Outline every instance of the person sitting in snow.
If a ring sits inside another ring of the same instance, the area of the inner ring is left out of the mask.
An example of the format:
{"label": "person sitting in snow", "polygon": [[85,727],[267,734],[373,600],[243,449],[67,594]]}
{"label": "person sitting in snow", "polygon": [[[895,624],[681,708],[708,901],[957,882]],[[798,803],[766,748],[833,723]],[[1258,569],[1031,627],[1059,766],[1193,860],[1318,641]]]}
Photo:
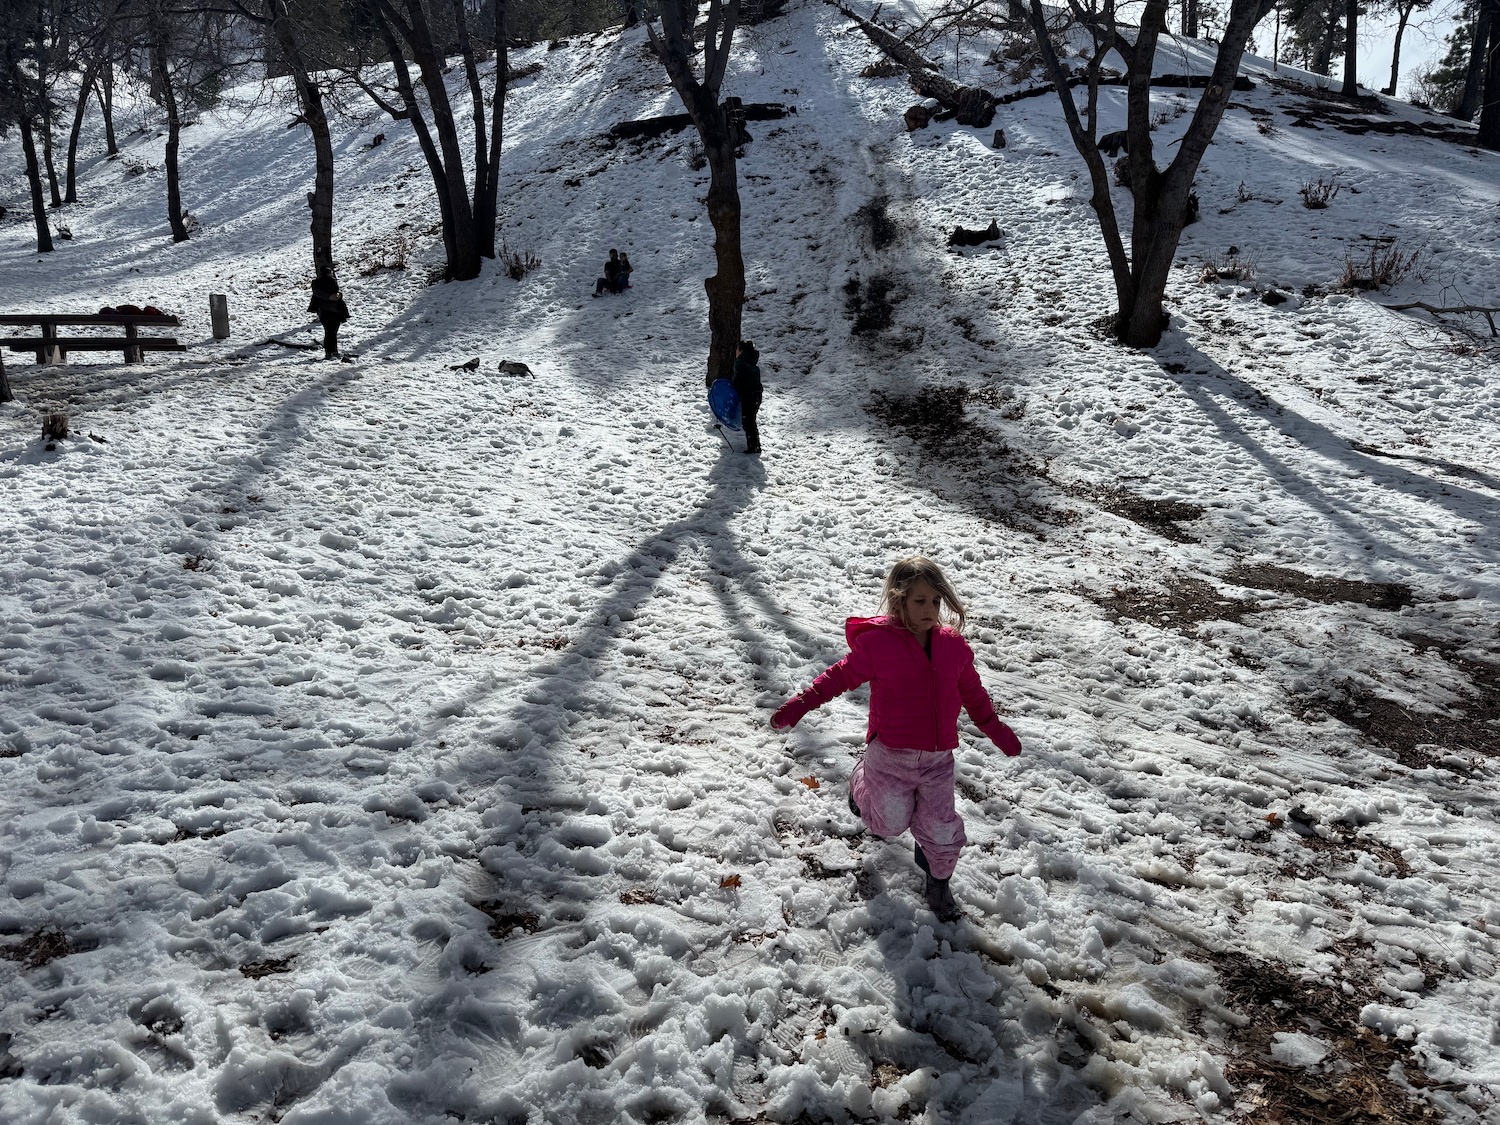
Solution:
{"label": "person sitting in snow", "polygon": [[619,250],[611,248],[604,269],[604,276],[596,280],[595,297],[599,296],[604,292],[619,292],[620,288],[619,279],[621,267]]}
{"label": "person sitting in snow", "polygon": [[629,279],[633,268],[626,253],[622,251],[619,256],[619,266],[616,275],[614,290],[617,294],[630,287]]}
{"label": "person sitting in snow", "polygon": [[[958,745],[957,718],[961,704],[978,728],[1008,756],[1019,755],[1022,746],[1011,728],[1001,720],[975,669],[973,652],[961,634],[966,612],[945,575],[932,560],[913,556],[896,562],[885,580],[880,617],[847,619],[845,632],[852,651],[774,713],[771,722],[775,730],[789,729],[816,707],[867,682],[872,682],[866,752],[849,777],[849,807],[877,837],[899,836],[910,828],[916,841],[915,862],[926,874],[925,899],[941,921],[952,921],[961,914],[948,883],[967,837],[954,801],[954,751]],[[945,612],[954,625],[943,623]]]}

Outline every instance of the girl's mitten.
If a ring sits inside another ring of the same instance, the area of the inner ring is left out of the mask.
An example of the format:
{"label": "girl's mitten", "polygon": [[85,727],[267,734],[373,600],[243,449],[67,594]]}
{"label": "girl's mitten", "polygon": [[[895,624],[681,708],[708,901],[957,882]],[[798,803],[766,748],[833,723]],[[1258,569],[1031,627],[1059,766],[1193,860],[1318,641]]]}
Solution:
{"label": "girl's mitten", "polygon": [[996,716],[980,727],[984,734],[1007,756],[1013,757],[1019,755],[1022,749],[1020,741],[1012,729]]}
{"label": "girl's mitten", "polygon": [[779,730],[794,727],[806,714],[817,706],[816,701],[808,699],[803,694],[799,694],[782,705],[774,714],[771,721],[772,727]]}

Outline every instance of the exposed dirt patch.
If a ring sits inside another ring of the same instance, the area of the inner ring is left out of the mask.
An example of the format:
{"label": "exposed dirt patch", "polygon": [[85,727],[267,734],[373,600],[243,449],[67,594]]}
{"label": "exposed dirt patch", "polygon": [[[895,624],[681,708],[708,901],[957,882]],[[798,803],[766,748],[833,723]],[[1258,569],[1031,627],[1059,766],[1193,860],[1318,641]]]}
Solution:
{"label": "exposed dirt patch", "polygon": [[[1209,959],[1218,974],[1227,1006],[1248,1021],[1228,1034],[1238,1053],[1225,1068],[1226,1078],[1239,1089],[1240,1109],[1251,1108],[1254,1121],[1300,1125],[1337,1122],[1341,1125],[1386,1125],[1440,1120],[1433,1110],[1417,1101],[1390,1077],[1393,1066],[1399,1065],[1414,1085],[1423,1084],[1421,1066],[1405,1051],[1360,1024],[1360,1008],[1380,995],[1378,986],[1360,963],[1340,981],[1302,980],[1283,965],[1235,954],[1215,954]],[[1314,1026],[1316,1037],[1332,1049],[1323,1061],[1307,1067],[1283,1064],[1270,1055],[1276,1033],[1307,1033]]]}
{"label": "exposed dirt patch", "polygon": [[1297,835],[1299,843],[1311,853],[1322,858],[1304,865],[1289,861],[1281,870],[1281,874],[1302,879],[1323,875],[1329,863],[1353,863],[1355,852],[1361,851],[1376,858],[1398,879],[1411,876],[1411,867],[1397,848],[1359,833],[1352,825],[1337,822],[1326,825],[1327,836],[1317,830],[1315,818],[1299,807],[1290,811],[1291,828]]}
{"label": "exposed dirt patch", "polygon": [[1102,597],[1080,588],[1078,592],[1098,604],[1111,622],[1129,618],[1192,636],[1202,622],[1210,620],[1236,622],[1259,608],[1255,603],[1229,597],[1205,581],[1185,576],[1173,577],[1161,590],[1113,587],[1110,596]]}
{"label": "exposed dirt patch", "polygon": [[1454,755],[1468,753],[1496,756],[1498,727],[1495,719],[1472,716],[1465,711],[1414,710],[1399,702],[1347,681],[1336,686],[1336,694],[1316,701],[1317,705],[1330,716],[1360,732],[1367,740],[1393,751],[1397,760],[1409,768],[1422,769],[1437,764],[1461,774],[1472,773],[1476,763],[1466,763]]}
{"label": "exposed dirt patch", "polygon": [[857,278],[852,278],[843,286],[846,297],[845,310],[853,324],[851,331],[855,335],[864,335],[882,332],[892,327],[894,320],[894,302],[891,295],[897,290],[897,282],[887,275],[877,275],[862,282]]}
{"label": "exposed dirt patch", "polygon": [[43,967],[78,950],[61,930],[55,927],[44,926],[14,945],[9,945],[0,950],[0,955],[7,959],[20,962],[31,968]]}
{"label": "exposed dirt patch", "polygon": [[472,904],[478,909],[490,917],[491,921],[488,931],[492,937],[502,940],[509,937],[518,928],[528,935],[536,932],[540,926],[540,916],[534,912],[514,909],[500,902],[483,902]]}
{"label": "exposed dirt patch", "polygon": [[856,212],[856,216],[865,230],[874,249],[883,249],[895,243],[900,238],[900,228],[888,214],[889,196],[879,196],[867,203]]}
{"label": "exposed dirt patch", "polygon": [[[910,395],[890,395],[877,392],[866,409],[876,418],[917,444],[926,462],[902,467],[915,470],[922,487],[961,502],[981,518],[1035,533],[1043,526],[1059,526],[1076,520],[1077,512],[1055,508],[1042,495],[1038,482],[1048,478],[1047,464],[1023,456],[1006,445],[993,430],[979,423],[970,413],[970,403],[991,407],[1003,415],[1015,404],[1000,392],[987,388],[976,390],[964,384],[929,385]],[[947,470],[948,481],[931,471],[935,466]]]}
{"label": "exposed dirt patch", "polygon": [[1200,505],[1178,500],[1145,498],[1123,489],[1080,488],[1076,490],[1070,489],[1071,494],[1090,501],[1106,511],[1147,528],[1174,542],[1185,543],[1197,543],[1198,539],[1183,529],[1180,524],[1197,520],[1206,510]]}
{"label": "exposed dirt patch", "polygon": [[282,959],[267,959],[259,961],[245,963],[240,966],[240,972],[246,977],[252,979],[261,979],[268,976],[290,972],[291,957]]}
{"label": "exposed dirt patch", "polygon": [[1397,609],[1414,604],[1411,587],[1398,583],[1378,583],[1311,575],[1296,570],[1270,565],[1243,565],[1232,568],[1223,575],[1224,580],[1240,586],[1286,594],[1322,604],[1353,603],[1379,609]]}

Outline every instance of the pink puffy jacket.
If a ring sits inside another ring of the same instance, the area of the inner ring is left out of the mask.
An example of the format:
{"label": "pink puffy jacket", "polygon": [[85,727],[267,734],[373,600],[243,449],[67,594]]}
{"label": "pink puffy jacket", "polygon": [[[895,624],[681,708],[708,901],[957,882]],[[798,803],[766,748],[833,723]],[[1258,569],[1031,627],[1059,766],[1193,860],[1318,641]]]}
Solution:
{"label": "pink puffy jacket", "polygon": [[1008,755],[1019,754],[1021,744],[1008,726],[1001,721],[975,670],[972,650],[960,634],[944,625],[933,629],[930,659],[918,639],[900,622],[886,615],[872,618],[849,618],[845,625],[850,654],[816,678],[812,686],[783,706],[772,719],[777,729],[793,726],[808,712],[839,695],[872,681],[867,742],[877,737],[891,748],[924,751],[950,751],[958,746],[957,721],[960,704],[980,729]]}

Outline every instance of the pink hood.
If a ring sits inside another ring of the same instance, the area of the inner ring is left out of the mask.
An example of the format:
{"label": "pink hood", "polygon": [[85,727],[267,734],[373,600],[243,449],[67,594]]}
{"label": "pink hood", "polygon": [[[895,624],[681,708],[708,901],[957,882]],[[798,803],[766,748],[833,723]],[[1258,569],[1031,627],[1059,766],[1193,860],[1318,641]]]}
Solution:
{"label": "pink hood", "polygon": [[977,725],[984,726],[995,718],[995,709],[975,670],[972,650],[960,634],[944,625],[932,631],[930,658],[917,638],[898,621],[885,615],[871,618],[849,618],[845,625],[850,654],[818,677],[806,694],[818,705],[868,682],[872,684],[867,742],[878,736],[886,746],[898,749],[930,751],[951,750],[958,746],[957,719],[961,705]]}

